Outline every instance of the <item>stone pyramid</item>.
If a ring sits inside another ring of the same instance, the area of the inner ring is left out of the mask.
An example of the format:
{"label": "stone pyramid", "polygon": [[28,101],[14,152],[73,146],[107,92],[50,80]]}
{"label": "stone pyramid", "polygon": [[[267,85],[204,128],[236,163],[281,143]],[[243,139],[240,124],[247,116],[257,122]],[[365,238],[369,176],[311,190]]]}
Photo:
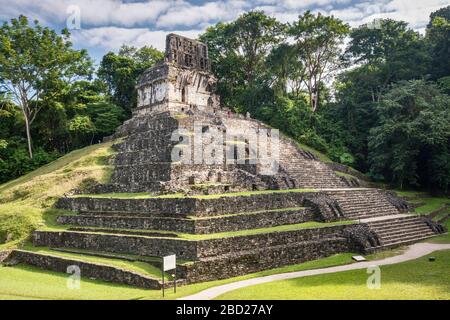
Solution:
{"label": "stone pyramid", "polygon": [[45,254],[16,249],[11,259],[48,269],[65,272],[68,265],[77,264],[84,276],[149,288],[161,288],[161,283],[157,276],[142,274],[109,265],[95,264],[86,259],[69,259],[58,252],[75,253],[79,256],[99,256],[105,258],[140,261],[160,267],[160,256],[175,253],[179,260],[177,272],[179,281],[188,283],[225,278],[315,259],[341,252],[371,252],[414,242],[434,235],[443,230],[431,221],[407,213],[409,206],[391,192],[367,187],[356,172],[337,164],[323,162],[312,153],[302,149],[293,141],[261,122],[222,108],[215,90],[217,80],[211,72],[207,47],[202,43],[170,33],[166,41],[165,60],[144,72],[138,83],[138,104],[131,119],[125,122],[110,139],[115,141],[114,171],[110,183],[93,187],[89,194],[63,197],[56,206],[72,212],[57,219],[64,229],[35,231],[33,241],[35,245],[49,247],[53,254]]}

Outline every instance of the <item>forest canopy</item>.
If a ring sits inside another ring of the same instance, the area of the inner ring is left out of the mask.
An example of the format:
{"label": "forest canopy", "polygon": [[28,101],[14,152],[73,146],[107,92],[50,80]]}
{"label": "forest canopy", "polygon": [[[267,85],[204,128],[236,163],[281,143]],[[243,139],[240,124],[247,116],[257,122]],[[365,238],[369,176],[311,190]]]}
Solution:
{"label": "forest canopy", "polygon": [[[325,153],[334,161],[351,166],[365,173],[375,180],[394,186],[424,188],[448,193],[450,177],[450,5],[432,13],[424,35],[420,34],[402,21],[381,19],[353,28],[337,18],[307,11],[290,23],[282,23],[260,11],[246,12],[231,22],[212,25],[198,39],[208,45],[212,68],[219,80],[217,88],[224,106],[266,122],[298,141]],[[108,52],[95,67],[86,50],[73,49],[68,30],[56,31],[43,27],[36,21],[30,23],[26,17],[21,16],[0,26],[0,183],[13,179],[75,149],[98,142],[113,132],[123,121],[129,118],[136,103],[135,83],[139,75],[163,57],[163,53],[151,46],[137,48],[124,45],[118,52]]]}

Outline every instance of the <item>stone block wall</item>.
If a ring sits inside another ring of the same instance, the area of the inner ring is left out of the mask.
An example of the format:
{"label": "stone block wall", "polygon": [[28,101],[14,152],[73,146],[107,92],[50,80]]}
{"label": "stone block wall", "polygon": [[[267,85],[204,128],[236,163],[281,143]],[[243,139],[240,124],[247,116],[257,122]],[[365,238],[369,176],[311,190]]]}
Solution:
{"label": "stone block wall", "polygon": [[187,279],[190,283],[228,278],[280,267],[287,265],[297,264],[312,260],[323,258],[337,253],[348,252],[348,244],[345,239],[325,239],[320,241],[297,243],[290,245],[265,248],[255,248],[255,250],[242,253],[231,254],[217,259],[209,259],[196,262],[192,265],[186,267],[185,273],[182,277]]}
{"label": "stone block wall", "polygon": [[37,246],[44,246],[60,248],[73,248],[100,251],[109,252],[130,254],[148,256],[162,256],[175,253],[180,259],[191,260],[195,260],[197,256],[197,251],[196,242],[192,241],[162,238],[154,238],[128,235],[76,232],[35,231],[33,235],[33,243]]}
{"label": "stone block wall", "polygon": [[266,248],[296,244],[320,241],[327,239],[345,238],[344,231],[352,226],[343,225],[339,226],[295,230],[275,232],[243,236],[230,237],[198,241],[197,248],[197,255],[200,259],[204,258],[220,256],[220,255],[235,254],[244,251],[250,251],[262,248]]}
{"label": "stone block wall", "polygon": [[43,269],[58,272],[66,273],[69,266],[77,266],[80,270],[80,277],[85,278],[94,279],[113,282],[120,283],[143,288],[157,290],[161,288],[161,284],[158,280],[133,272],[110,266],[77,260],[49,255],[48,254],[44,255],[27,251],[14,250],[9,257],[8,260],[12,262],[15,261]]}

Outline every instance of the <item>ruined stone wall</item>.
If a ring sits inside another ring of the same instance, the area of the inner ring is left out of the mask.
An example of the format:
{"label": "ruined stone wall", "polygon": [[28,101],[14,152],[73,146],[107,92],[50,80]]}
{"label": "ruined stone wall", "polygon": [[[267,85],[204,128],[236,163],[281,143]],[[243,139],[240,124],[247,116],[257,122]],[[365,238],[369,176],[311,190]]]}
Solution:
{"label": "ruined stone wall", "polygon": [[151,230],[171,231],[180,233],[203,234],[216,233],[278,226],[281,225],[300,223],[313,220],[314,216],[310,210],[306,209],[290,209],[292,210],[274,211],[266,211],[254,213],[248,213],[215,217],[211,218],[201,219],[170,218],[158,217],[136,217],[123,216],[113,217],[109,216],[69,215],[58,217],[58,223],[73,225],[113,229],[111,228],[126,229]]}
{"label": "ruined stone wall", "polygon": [[33,234],[33,243],[37,246],[59,247],[83,249],[119,253],[131,254],[147,256],[161,256],[175,253],[180,259],[193,260],[197,259],[196,246],[196,242],[183,240],[160,238],[152,238],[128,235],[94,233],[72,232],[66,232],[62,234],[55,232],[40,231]]}
{"label": "ruined stone wall", "polygon": [[314,192],[275,192],[277,193],[257,194],[246,196],[227,196],[215,198],[196,198],[192,197],[176,198],[123,199],[111,198],[61,198],[58,202],[56,207],[73,211],[90,212],[102,212],[110,214],[127,212],[129,214],[152,216],[165,216],[184,217],[190,215],[200,217],[204,217],[235,213],[250,212],[285,208],[302,207],[305,197],[316,194]]}
{"label": "ruined stone wall", "polygon": [[344,230],[351,227],[344,225],[342,226],[324,227],[320,228],[306,229],[302,229],[290,231],[284,231],[261,234],[214,239],[199,241],[197,249],[197,256],[200,258],[205,258],[228,254],[238,253],[244,251],[249,251],[261,248],[265,248],[288,245],[297,243],[318,242],[328,239],[340,238],[344,238]]}
{"label": "ruined stone wall", "polygon": [[188,266],[182,278],[187,278],[190,283],[223,279],[280,267],[287,265],[292,265],[322,258],[335,254],[343,252],[348,252],[348,243],[343,239],[325,239],[320,241],[293,244],[288,246],[274,247],[258,249],[241,254],[229,255],[219,259],[213,259],[196,262],[192,266]]}
{"label": "ruined stone wall", "polygon": [[344,239],[348,249],[351,245],[350,239],[346,238],[347,230],[353,229],[354,225],[344,225],[339,226],[276,232],[271,233],[203,240],[188,240],[172,238],[150,238],[140,236],[96,233],[70,232],[61,233],[48,231],[38,231],[33,234],[33,243],[37,246],[47,246],[56,248],[60,247],[93,250],[105,252],[123,253],[147,256],[162,256],[175,253],[180,259],[197,261],[209,258],[230,255],[239,255],[246,252],[257,251],[263,248],[270,248],[304,245],[310,243],[319,243],[330,240]]}
{"label": "ruined stone wall", "polygon": [[133,272],[110,266],[90,262],[86,263],[82,261],[65,258],[49,255],[43,255],[27,251],[14,250],[8,258],[11,262],[15,261],[47,270],[58,272],[66,273],[69,266],[77,266],[80,270],[82,278],[96,279],[124,284],[149,289],[159,290],[161,287],[160,281]]}

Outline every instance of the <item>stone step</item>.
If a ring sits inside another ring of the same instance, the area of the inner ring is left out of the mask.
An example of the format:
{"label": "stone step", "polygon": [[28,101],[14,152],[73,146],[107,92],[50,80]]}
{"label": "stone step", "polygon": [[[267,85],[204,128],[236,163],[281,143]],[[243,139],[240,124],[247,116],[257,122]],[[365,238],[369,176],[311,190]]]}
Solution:
{"label": "stone step", "polygon": [[387,234],[391,234],[397,232],[403,232],[416,231],[414,230],[421,231],[427,231],[431,229],[426,225],[424,224],[412,224],[410,225],[404,225],[392,226],[384,228],[372,228],[371,226],[371,229],[378,233],[380,235]]}
{"label": "stone step", "polygon": [[380,245],[382,246],[368,248],[365,250],[367,253],[371,253],[403,246],[409,245],[432,237],[436,235],[434,234],[432,235],[427,235],[408,240],[400,240],[395,242],[391,242],[386,244]]}
{"label": "stone step", "polygon": [[345,200],[339,199],[336,200],[342,205],[347,206],[351,206],[356,208],[363,207],[369,203],[374,206],[381,207],[387,207],[389,208],[394,206],[385,200],[377,199],[347,199]]}
{"label": "stone step", "polygon": [[[70,258],[59,255],[57,252],[51,254],[47,253],[41,253],[24,250],[13,250],[6,263],[14,264],[18,263],[25,264],[46,270],[74,274],[68,267],[75,266],[79,269],[81,277],[85,278],[117,283],[129,285],[142,288],[159,290],[162,286],[161,280],[132,270],[128,270],[114,266],[109,264],[86,261],[79,259]],[[177,285],[181,285],[187,282],[183,279],[177,281]],[[167,286],[172,286],[173,282],[167,281]]]}
{"label": "stone step", "polygon": [[373,206],[369,203],[365,205],[367,206],[362,206],[358,208],[354,207],[341,206],[340,204],[341,209],[350,213],[351,212],[357,213],[362,212],[394,212],[398,213],[398,210],[393,207],[381,207]]}
{"label": "stone step", "polygon": [[417,220],[410,220],[412,221],[405,220],[407,221],[393,222],[392,222],[384,224],[373,225],[369,224],[372,229],[378,231],[391,230],[395,230],[399,228],[408,228],[420,226],[424,226],[427,227],[427,226],[423,221]]}
{"label": "stone step", "polygon": [[435,235],[432,231],[431,233],[421,234],[417,234],[405,236],[401,236],[385,238],[381,239],[382,244],[386,246],[388,245],[400,243],[406,243],[404,242],[410,243],[417,242]]}
{"label": "stone step", "polygon": [[349,219],[364,219],[371,218],[380,217],[398,214],[399,213],[381,212],[369,212],[349,213],[344,211],[344,217],[348,218]]}
{"label": "stone step", "polygon": [[383,240],[387,240],[392,238],[413,236],[420,235],[433,234],[433,231],[429,228],[424,228],[426,227],[419,229],[409,229],[407,230],[403,229],[395,231],[389,232],[377,232],[378,236]]}
{"label": "stone step", "polygon": [[370,215],[372,214],[377,215],[382,214],[387,215],[396,214],[400,213],[396,210],[385,209],[371,208],[368,204],[367,208],[355,209],[349,209],[344,207],[340,207],[343,212],[348,214],[349,215],[355,214],[356,215],[366,214]]}
{"label": "stone step", "polygon": [[382,220],[369,222],[370,226],[375,228],[379,226],[392,225],[398,225],[399,223],[404,224],[410,223],[423,222],[423,221],[420,217],[413,215],[409,215],[409,216],[390,218]]}

